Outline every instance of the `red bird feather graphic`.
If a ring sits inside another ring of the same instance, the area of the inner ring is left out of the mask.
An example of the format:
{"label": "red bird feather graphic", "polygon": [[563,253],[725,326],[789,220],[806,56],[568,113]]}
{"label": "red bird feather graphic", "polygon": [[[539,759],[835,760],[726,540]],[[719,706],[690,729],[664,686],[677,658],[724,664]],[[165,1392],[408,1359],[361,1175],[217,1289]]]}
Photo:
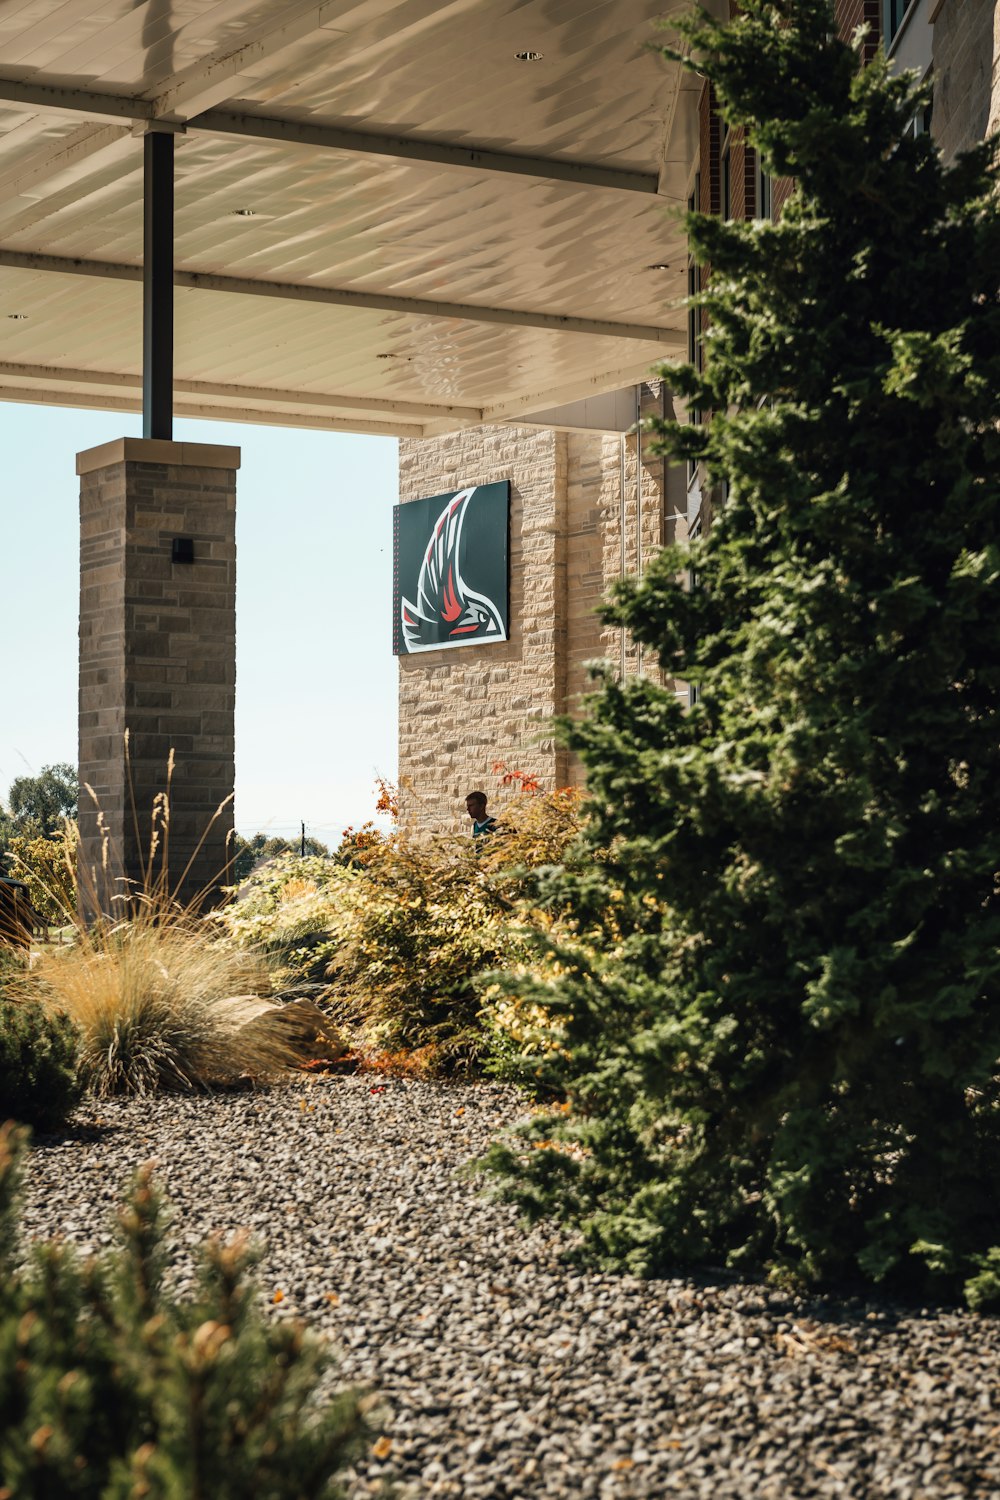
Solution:
{"label": "red bird feather graphic", "polygon": [[459,553],[464,520],[476,487],[471,487],[459,493],[447,502],[432,530],[418,577],[416,604],[403,597],[400,606],[403,639],[408,653],[439,649],[473,640],[506,640],[499,609],[488,597],[470,588],[460,574]]}

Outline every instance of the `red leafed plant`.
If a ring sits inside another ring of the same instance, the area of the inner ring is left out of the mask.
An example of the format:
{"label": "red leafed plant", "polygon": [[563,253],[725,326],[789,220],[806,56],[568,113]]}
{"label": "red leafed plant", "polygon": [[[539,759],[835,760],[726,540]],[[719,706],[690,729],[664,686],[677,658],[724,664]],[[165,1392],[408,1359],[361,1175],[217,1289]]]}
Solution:
{"label": "red leafed plant", "polygon": [[375,784],[378,795],[375,807],[377,813],[388,813],[394,823],[398,820],[399,812],[399,786],[378,774]]}
{"label": "red leafed plant", "polygon": [[500,778],[500,784],[504,787],[516,786],[521,793],[528,794],[540,794],[542,790],[541,784],[537,777],[529,773],[507,767],[506,763],[502,761],[495,761],[492,768],[493,773]]}

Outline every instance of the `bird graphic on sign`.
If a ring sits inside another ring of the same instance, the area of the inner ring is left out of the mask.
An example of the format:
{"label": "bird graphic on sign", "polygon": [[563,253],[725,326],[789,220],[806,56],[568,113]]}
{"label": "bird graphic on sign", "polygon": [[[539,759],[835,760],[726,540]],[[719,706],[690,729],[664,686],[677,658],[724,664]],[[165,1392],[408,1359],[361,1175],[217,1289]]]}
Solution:
{"label": "bird graphic on sign", "polygon": [[495,603],[482,593],[470,588],[462,576],[460,565],[460,547],[465,517],[477,487],[472,487],[458,493],[448,501],[434,525],[425,551],[418,578],[415,604],[403,596],[400,603],[402,632],[407,652],[419,652],[479,640],[502,640],[506,638],[500,611]]}

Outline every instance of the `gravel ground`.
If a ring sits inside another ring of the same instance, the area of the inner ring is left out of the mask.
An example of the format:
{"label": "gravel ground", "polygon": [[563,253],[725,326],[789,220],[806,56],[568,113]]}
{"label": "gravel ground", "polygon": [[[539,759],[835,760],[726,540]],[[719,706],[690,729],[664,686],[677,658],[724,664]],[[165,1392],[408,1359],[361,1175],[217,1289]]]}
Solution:
{"label": "gravel ground", "polygon": [[342,1377],[372,1383],[385,1397],[384,1441],[352,1482],[354,1500],[377,1492],[386,1476],[402,1481],[404,1495],[478,1500],[528,1500],[532,1497],[710,1497],[717,1500],[803,1500],[811,1496],[988,1497],[1000,1496],[1000,1321],[949,1310],[916,1310],[826,1299],[805,1303],[758,1286],[671,1279],[650,1282],[580,1273],[558,1259],[562,1241],[549,1227],[525,1231],[514,1208],[484,1200],[476,1183],[455,1172],[525,1107],[517,1092],[496,1085],[452,1086],[352,1078],[315,1079],[274,1093],[107,1104],[81,1110],[74,1138],[41,1140],[29,1164],[26,1230],[35,1237],[58,1232],[91,1249],[108,1242],[108,1219],[134,1166],[153,1159],[174,1208],[178,1274],[184,1284],[188,1254],[208,1231],[249,1227],[265,1245],[261,1283],[273,1315],[301,1314],[340,1346]]}

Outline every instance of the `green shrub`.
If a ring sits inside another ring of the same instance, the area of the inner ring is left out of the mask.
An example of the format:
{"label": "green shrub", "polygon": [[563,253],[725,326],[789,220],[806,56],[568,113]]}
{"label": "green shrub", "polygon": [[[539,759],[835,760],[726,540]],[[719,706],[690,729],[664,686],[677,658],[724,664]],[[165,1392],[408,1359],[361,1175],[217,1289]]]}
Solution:
{"label": "green shrub", "polygon": [[80,1038],[76,1028],[65,1015],[49,1014],[39,1002],[10,1000],[0,993],[0,1119],[10,1118],[42,1130],[55,1128],[63,1122],[82,1097],[83,1085],[78,1072]]}
{"label": "green shrub", "polygon": [[215,915],[223,931],[236,946],[263,954],[267,960],[274,990],[284,992],[322,985],[336,945],[334,933],[341,886],[352,877],[341,862],[331,857],[308,856],[304,859],[288,852],[271,860],[266,867],[253,873],[237,888],[238,898]]}
{"label": "green shrub", "polygon": [[544,1066],[574,1107],[572,1116],[538,1121],[532,1134],[562,1142],[562,1151],[515,1149],[493,1156],[533,1212],[557,1211],[579,1228],[594,1259],[639,1271],[707,1260],[812,1279],[859,1278],[923,1295],[995,1296],[1000,1225],[1000,884],[1000,550],[1000,208],[993,146],[979,147],[945,170],[932,139],[909,128],[928,102],[925,90],[878,59],[867,69],[841,40],[826,0],[746,0],[730,23],[675,18],[733,127],[745,125],[767,171],[799,182],[778,224],[689,218],[693,252],[708,265],[706,369],[662,373],[709,422],[659,428],[673,458],[703,462],[727,496],[705,538],[661,554],[610,615],[700,695],[689,709],[666,684],[608,682],[568,739],[588,768],[596,867],[550,880],[549,897],[570,907],[575,926],[553,956],[563,973],[534,992],[561,1037]]}
{"label": "green shrub", "polygon": [[970,1307],[976,1311],[1000,1312],[1000,1247],[993,1247],[986,1254],[975,1258],[976,1273],[966,1281],[964,1289],[966,1299]]}
{"label": "green shrub", "polygon": [[364,1400],[351,1390],[321,1397],[318,1388],[330,1361],[322,1346],[296,1322],[264,1322],[248,1272],[251,1259],[244,1246],[209,1240],[202,1253],[197,1291],[192,1301],[178,1302],[165,1285],[162,1211],[147,1171],[140,1173],[118,1222],[118,1248],[99,1259],[82,1262],[72,1248],[55,1243],[37,1247],[26,1267],[18,1266],[16,1236],[18,1135],[7,1126],[0,1134],[0,1274],[5,1288],[0,1323],[0,1490],[35,1500],[168,1500],[205,1495],[213,1500],[333,1500],[345,1492],[336,1477],[365,1440]]}

